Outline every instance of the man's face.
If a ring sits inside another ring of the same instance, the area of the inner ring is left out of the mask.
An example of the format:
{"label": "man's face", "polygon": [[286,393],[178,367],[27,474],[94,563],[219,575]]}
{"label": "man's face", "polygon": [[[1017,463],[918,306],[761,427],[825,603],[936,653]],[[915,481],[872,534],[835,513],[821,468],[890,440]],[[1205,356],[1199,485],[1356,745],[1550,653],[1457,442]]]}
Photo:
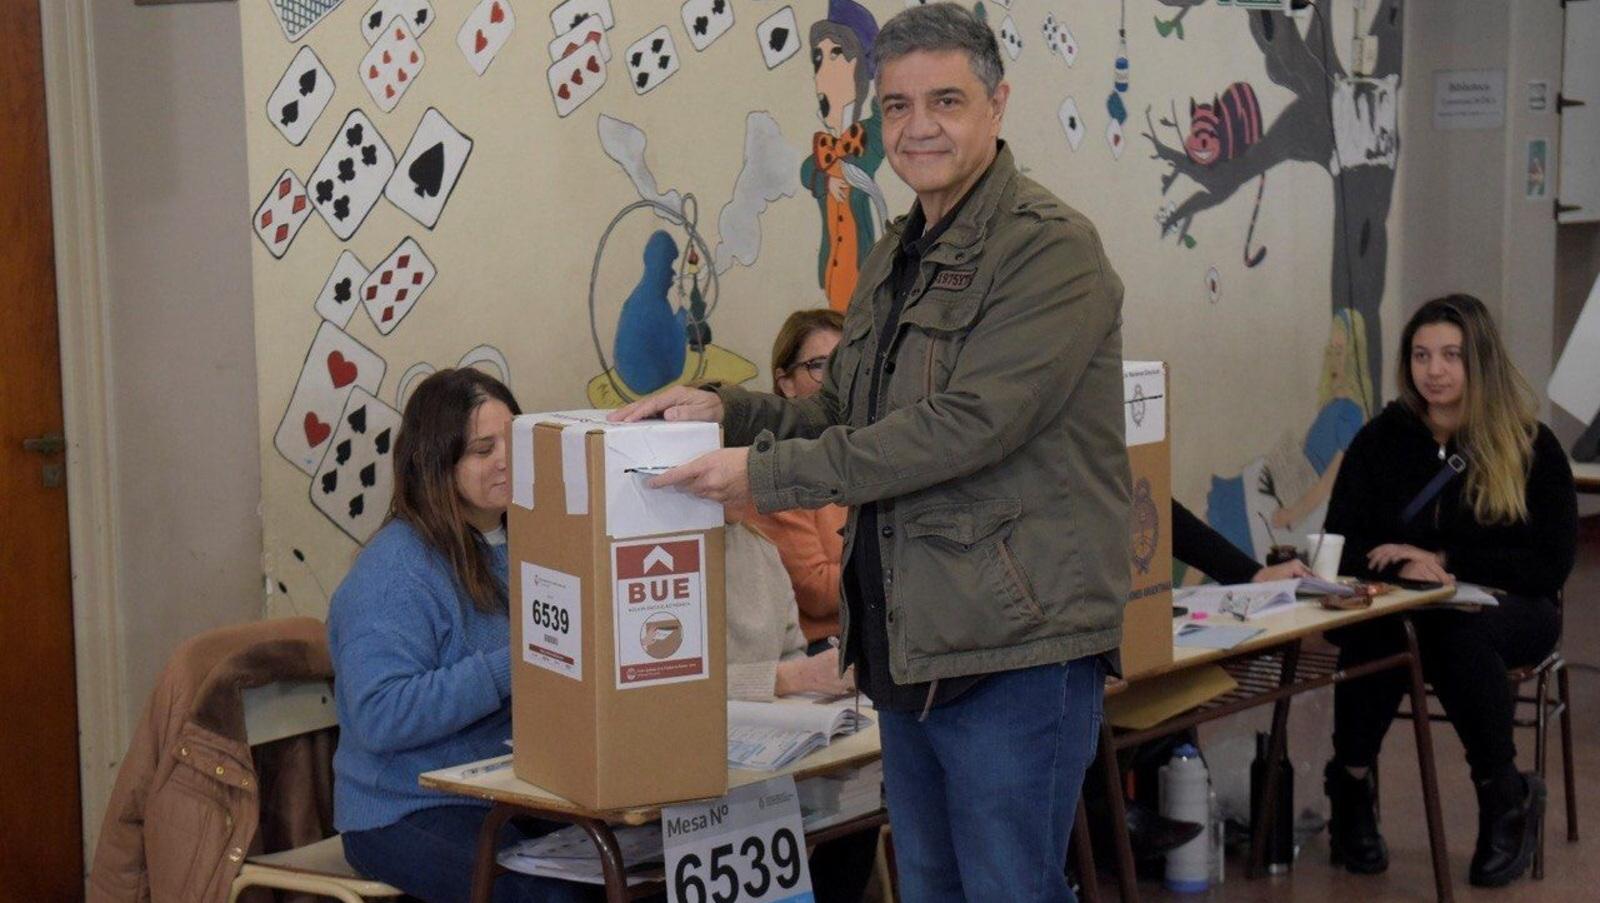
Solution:
{"label": "man's face", "polygon": [[886,153],[893,170],[920,196],[959,190],[976,177],[992,158],[1010,88],[1002,81],[991,98],[976,75],[965,51],[917,51],[880,66],[878,85]]}

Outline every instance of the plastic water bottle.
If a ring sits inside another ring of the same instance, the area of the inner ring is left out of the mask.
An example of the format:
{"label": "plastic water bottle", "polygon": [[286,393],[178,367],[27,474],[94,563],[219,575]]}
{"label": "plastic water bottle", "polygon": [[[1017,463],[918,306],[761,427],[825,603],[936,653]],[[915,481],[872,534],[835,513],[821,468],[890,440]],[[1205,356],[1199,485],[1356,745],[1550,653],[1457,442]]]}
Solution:
{"label": "plastic water bottle", "polygon": [[[1208,772],[1195,746],[1184,743],[1175,749],[1172,758],[1158,772],[1162,815],[1169,818],[1209,826],[1210,821],[1209,786]],[[1166,855],[1164,879],[1167,889],[1183,893],[1203,892],[1208,889],[1211,872],[1212,842],[1204,830],[1201,834]]]}

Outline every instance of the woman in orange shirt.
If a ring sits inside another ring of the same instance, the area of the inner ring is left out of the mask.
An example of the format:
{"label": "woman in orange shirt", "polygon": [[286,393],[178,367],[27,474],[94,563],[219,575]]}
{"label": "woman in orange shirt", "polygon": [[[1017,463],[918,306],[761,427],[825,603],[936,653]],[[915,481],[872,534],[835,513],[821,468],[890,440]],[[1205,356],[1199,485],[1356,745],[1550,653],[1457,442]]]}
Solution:
{"label": "woman in orange shirt", "polygon": [[[832,504],[816,509],[796,509],[765,515],[752,514],[746,521],[776,545],[793,584],[802,629],[812,654],[827,649],[829,639],[838,636],[842,556],[842,530],[848,510]],[[842,337],[843,315],[828,308],[796,311],[787,318],[775,339],[771,361],[775,392],[783,397],[803,398],[820,390],[830,355]]]}

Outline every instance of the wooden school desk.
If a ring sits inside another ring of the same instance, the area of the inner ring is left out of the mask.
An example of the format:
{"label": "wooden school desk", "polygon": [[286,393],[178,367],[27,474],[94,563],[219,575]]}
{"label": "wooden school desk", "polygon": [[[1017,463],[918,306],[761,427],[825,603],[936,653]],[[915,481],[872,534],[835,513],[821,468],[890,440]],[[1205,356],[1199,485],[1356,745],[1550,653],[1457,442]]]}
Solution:
{"label": "wooden school desk", "polygon": [[[1306,606],[1248,622],[1264,632],[1228,650],[1177,647],[1171,664],[1133,678],[1128,685],[1217,663],[1230,672],[1240,686],[1224,695],[1147,729],[1114,733],[1108,718],[1102,721],[1099,755],[1116,851],[1119,886],[1123,903],[1138,901],[1134,859],[1126,827],[1118,751],[1270,702],[1274,706],[1268,762],[1274,762],[1283,756],[1290,697],[1385,669],[1409,669],[1413,710],[1426,711],[1424,684],[1415,633],[1409,614],[1417,607],[1448,598],[1454,590],[1446,588],[1424,591],[1394,590],[1376,599],[1369,609],[1341,612]],[[1302,651],[1304,641],[1334,629],[1385,616],[1401,617],[1408,647],[1402,652],[1344,671],[1338,668],[1336,655],[1323,651]],[[1428,718],[1416,718],[1414,725],[1437,896],[1441,902],[1453,900]],[[1249,875],[1259,875],[1275,809],[1278,770],[1270,767],[1259,810],[1253,814]],[[1098,894],[1092,875],[1085,877],[1085,899],[1093,903]]]}
{"label": "wooden school desk", "polygon": [[[489,903],[494,879],[507,871],[496,862],[498,830],[512,817],[522,815],[579,825],[595,844],[602,860],[607,903],[618,903],[664,890],[662,880],[650,880],[630,888],[612,825],[643,825],[659,819],[662,806],[655,805],[603,811],[590,810],[516,778],[510,766],[463,776],[479,762],[423,773],[418,780],[423,787],[492,801],[492,807],[480,831],[472,885],[473,903]],[[842,772],[878,760],[882,756],[877,721],[854,734],[835,738],[828,746],[802,758],[788,768],[772,772],[729,769],[729,789],[789,774],[797,780]],[[806,833],[808,845],[865,830],[876,829],[887,822],[886,812],[882,810]]]}

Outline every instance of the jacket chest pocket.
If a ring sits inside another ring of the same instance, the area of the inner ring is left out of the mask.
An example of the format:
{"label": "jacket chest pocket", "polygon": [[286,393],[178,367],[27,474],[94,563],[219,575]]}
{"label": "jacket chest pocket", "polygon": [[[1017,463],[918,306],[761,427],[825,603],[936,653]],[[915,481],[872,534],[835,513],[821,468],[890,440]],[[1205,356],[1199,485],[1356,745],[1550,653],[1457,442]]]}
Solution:
{"label": "jacket chest pocket", "polygon": [[986,289],[973,286],[959,293],[929,290],[901,318],[902,333],[890,377],[888,400],[891,407],[907,406],[947,388],[961,348],[979,315]]}
{"label": "jacket chest pocket", "polygon": [[936,654],[1011,645],[1025,638],[1046,619],[1033,583],[1007,541],[1013,526],[1022,513],[1021,499],[1007,498],[936,505],[905,513],[896,594],[900,616],[906,620],[909,647],[915,654]]}

